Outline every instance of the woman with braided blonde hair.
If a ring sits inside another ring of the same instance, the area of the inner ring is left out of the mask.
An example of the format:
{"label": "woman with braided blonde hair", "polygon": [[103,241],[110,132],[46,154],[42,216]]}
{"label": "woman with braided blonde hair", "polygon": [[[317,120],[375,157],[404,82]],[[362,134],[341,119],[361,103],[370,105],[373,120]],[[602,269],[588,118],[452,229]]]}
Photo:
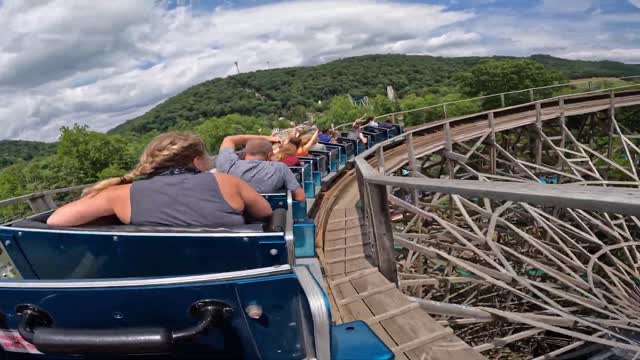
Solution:
{"label": "woman with braided blonde hair", "polygon": [[136,168],[122,177],[104,180],[85,190],[81,199],[66,205],[55,211],[46,222],[52,226],[76,226],[89,223],[104,217],[116,215],[123,224],[155,226],[218,227],[245,224],[244,213],[253,219],[261,219],[269,217],[272,211],[267,201],[245,182],[237,177],[222,173],[211,173],[211,162],[203,142],[196,134],[181,132],[171,132],[157,136],[145,149]]}

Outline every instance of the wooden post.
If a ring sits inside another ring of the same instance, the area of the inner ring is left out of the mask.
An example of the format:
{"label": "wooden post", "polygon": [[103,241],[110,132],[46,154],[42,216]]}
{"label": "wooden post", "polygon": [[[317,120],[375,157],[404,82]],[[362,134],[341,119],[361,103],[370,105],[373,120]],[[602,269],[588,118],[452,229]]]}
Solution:
{"label": "wooden post", "polygon": [[380,175],[385,175],[384,153],[384,150],[382,146],[378,146],[377,150],[376,151],[376,156],[378,168],[378,170],[380,173]]}
{"label": "wooden post", "polygon": [[37,214],[49,211],[57,208],[57,206],[51,195],[44,195],[42,196],[36,197],[29,200],[28,199],[28,203],[32,211]]}
{"label": "wooden post", "polygon": [[[450,122],[445,122],[443,127],[445,139],[445,150],[452,153],[452,140],[450,128]],[[455,178],[455,166],[453,161],[447,156],[446,161],[448,169],[449,179],[451,180]],[[449,218],[453,221],[454,216],[453,207],[453,197],[451,193],[448,196],[449,199],[448,204],[448,210]]]}
{"label": "wooden post", "polygon": [[529,90],[530,100],[532,102],[534,102],[535,101],[534,96],[534,91],[535,90],[531,89]]}
{"label": "wooden post", "polygon": [[405,136],[405,142],[407,147],[408,153],[408,159],[409,165],[412,171],[413,172],[417,171],[416,164],[416,160],[414,151],[413,138],[413,134],[409,132]]}
{"label": "wooden post", "polygon": [[[560,114],[559,121],[559,125],[561,129],[561,135],[559,147],[564,149],[566,145],[566,136],[567,136],[565,128],[566,126],[566,119],[564,107],[564,100],[562,97],[559,101]],[[564,171],[565,165],[564,161],[559,156],[558,163],[561,170]],[[562,184],[562,179],[560,175],[558,178],[558,184]]]}
{"label": "wooden post", "polygon": [[500,95],[501,102],[501,106],[502,108],[506,107],[505,99],[505,95],[506,94],[502,93]]}
{"label": "wooden post", "polygon": [[446,104],[443,104],[442,107],[443,107],[443,111],[444,119],[448,119],[447,109]]}
{"label": "wooden post", "polygon": [[[610,92],[610,98],[608,116],[609,127],[608,144],[608,150],[607,155],[610,160],[613,155],[613,136],[614,130],[615,108],[615,94],[612,89]],[[633,160],[629,159],[630,163]]]}
{"label": "wooden post", "polygon": [[364,245],[363,252],[369,261],[374,266],[378,266],[378,258],[375,245],[375,239],[373,238],[371,229],[373,229],[371,219],[371,215],[369,209],[369,203],[366,185],[363,174],[358,166],[355,167],[356,173],[356,178],[361,200],[362,210],[362,217],[367,228],[366,235],[364,239],[369,245]]}
{"label": "wooden post", "polygon": [[450,131],[450,123],[446,121],[443,125],[443,130],[445,139],[445,150],[450,151],[452,151],[452,141]]}
{"label": "wooden post", "polygon": [[[405,136],[405,141],[408,152],[408,157],[409,165],[411,169],[411,175],[416,178],[418,170],[416,165],[416,161],[413,140],[413,134],[409,132]],[[418,206],[419,195],[417,189],[412,190],[412,199],[414,205]]]}
{"label": "wooden post", "polygon": [[535,106],[536,112],[536,131],[535,148],[536,164],[541,166],[542,158],[542,143],[541,138],[542,126],[541,103],[537,101]]}
{"label": "wooden post", "polygon": [[391,282],[397,284],[397,273],[395,257],[394,240],[391,224],[389,218],[389,211],[387,190],[385,185],[370,184],[366,184],[373,235],[375,242],[375,250],[377,253],[377,265],[381,273]]}
{"label": "wooden post", "polygon": [[490,112],[488,118],[489,125],[491,130],[489,137],[490,143],[490,173],[495,175],[497,171],[497,164],[496,166],[497,158],[497,150],[495,145],[496,141],[495,126],[495,116],[493,112]]}

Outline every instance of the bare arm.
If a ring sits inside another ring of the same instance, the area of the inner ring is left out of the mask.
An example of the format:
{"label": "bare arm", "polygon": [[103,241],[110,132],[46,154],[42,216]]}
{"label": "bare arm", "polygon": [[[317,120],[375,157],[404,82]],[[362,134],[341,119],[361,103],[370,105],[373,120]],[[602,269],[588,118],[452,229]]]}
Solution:
{"label": "bare arm", "polygon": [[310,148],[316,144],[317,144],[319,131],[317,128],[312,137],[308,143],[303,146],[304,150],[308,152]]}
{"label": "bare arm", "polygon": [[225,148],[234,148],[245,145],[249,141],[255,139],[265,139],[271,142],[281,142],[277,137],[257,135],[234,135],[225,137],[220,147],[221,150]]}
{"label": "bare arm", "polygon": [[302,187],[300,187],[294,191],[293,192],[292,194],[293,200],[298,201],[306,201],[306,196]]}
{"label": "bare arm", "polygon": [[130,223],[130,207],[128,211],[124,205],[125,201],[118,201],[118,198],[124,195],[124,193],[129,191],[130,185],[117,186],[106,189],[96,194],[91,194],[58,209],[47,219],[47,224],[51,226],[64,227],[76,226],[89,223],[93,221],[106,216],[117,215],[123,223]]}
{"label": "bare arm", "polygon": [[251,218],[261,220],[270,217],[272,214],[272,209],[269,203],[253,188],[244,181],[241,180],[236,183],[245,206],[245,211]]}

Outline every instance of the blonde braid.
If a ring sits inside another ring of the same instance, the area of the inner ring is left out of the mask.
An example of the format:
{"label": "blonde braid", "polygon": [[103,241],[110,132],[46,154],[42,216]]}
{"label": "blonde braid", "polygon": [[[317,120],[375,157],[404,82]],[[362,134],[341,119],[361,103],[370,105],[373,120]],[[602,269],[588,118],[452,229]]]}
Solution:
{"label": "blonde braid", "polygon": [[137,177],[149,175],[159,168],[177,166],[190,166],[194,158],[207,155],[206,148],[203,142],[197,135],[190,133],[185,133],[171,132],[157,136],[145,149],[136,168],[124,176],[111,178],[101,181],[83,191],[82,196],[93,194],[114,186],[132,183]]}

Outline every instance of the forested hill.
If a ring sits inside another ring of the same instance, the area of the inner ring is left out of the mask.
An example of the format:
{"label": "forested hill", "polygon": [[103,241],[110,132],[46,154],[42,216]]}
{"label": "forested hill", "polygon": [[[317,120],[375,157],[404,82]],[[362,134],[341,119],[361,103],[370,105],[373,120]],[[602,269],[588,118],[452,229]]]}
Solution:
{"label": "forested hill", "polygon": [[24,141],[7,140],[3,141],[0,141],[0,169],[15,163],[21,160],[27,161],[37,157],[42,157],[50,155],[54,153],[56,148],[56,144],[31,141]]}
{"label": "forested hill", "polygon": [[[111,131],[117,133],[127,132],[144,133],[155,130],[163,131],[172,128],[193,126],[201,120],[235,113],[254,116],[286,116],[292,118],[305,112],[322,110],[317,101],[325,101],[336,95],[347,94],[357,97],[385,94],[387,85],[392,85],[400,96],[412,93],[422,95],[454,84],[454,75],[465,72],[487,58],[473,57],[446,58],[442,57],[398,55],[371,55],[349,58],[311,67],[299,67],[259,71],[210,80],[194,86],[162,103],[145,114],[120,125]],[[640,74],[640,65],[631,65],[608,61],[595,62],[566,60],[545,55],[532,55],[530,59],[542,64],[550,70],[555,70],[572,79],[591,77],[616,77]]]}

